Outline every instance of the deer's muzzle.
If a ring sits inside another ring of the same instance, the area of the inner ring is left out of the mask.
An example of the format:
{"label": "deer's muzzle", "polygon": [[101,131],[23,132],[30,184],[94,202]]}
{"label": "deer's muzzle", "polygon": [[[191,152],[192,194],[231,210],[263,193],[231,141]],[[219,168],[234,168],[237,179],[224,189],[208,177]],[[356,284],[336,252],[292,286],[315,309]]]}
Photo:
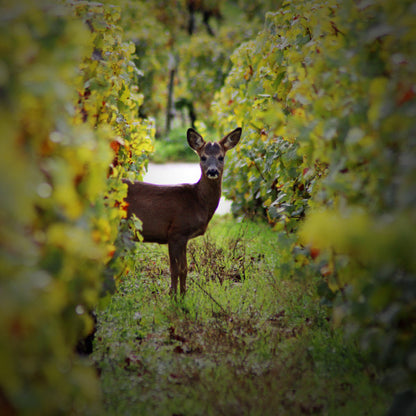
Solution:
{"label": "deer's muzzle", "polygon": [[209,179],[218,179],[219,175],[219,171],[216,169],[212,169],[212,168],[207,170],[206,175]]}

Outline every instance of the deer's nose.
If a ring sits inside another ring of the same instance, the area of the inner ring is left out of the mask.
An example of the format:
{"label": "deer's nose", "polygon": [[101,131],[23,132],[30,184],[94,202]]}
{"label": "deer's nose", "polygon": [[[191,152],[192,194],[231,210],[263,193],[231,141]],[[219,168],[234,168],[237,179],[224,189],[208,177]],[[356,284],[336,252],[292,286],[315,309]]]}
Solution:
{"label": "deer's nose", "polygon": [[219,171],[217,169],[211,168],[209,169],[208,169],[206,174],[209,179],[217,179],[219,176]]}

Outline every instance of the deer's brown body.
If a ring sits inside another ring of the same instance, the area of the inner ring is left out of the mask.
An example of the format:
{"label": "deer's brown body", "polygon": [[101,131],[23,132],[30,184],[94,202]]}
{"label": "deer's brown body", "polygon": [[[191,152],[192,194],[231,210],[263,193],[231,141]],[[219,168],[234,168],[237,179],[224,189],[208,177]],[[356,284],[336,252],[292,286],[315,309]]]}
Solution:
{"label": "deer's brown body", "polygon": [[201,179],[195,184],[171,185],[157,185],[141,182],[124,181],[128,184],[128,194],[126,198],[128,205],[128,216],[135,214],[142,222],[143,227],[142,232],[144,242],[153,242],[163,244],[168,244],[169,250],[171,278],[171,292],[176,294],[178,279],[180,283],[180,290],[183,295],[186,290],[186,279],[187,271],[186,248],[188,240],[205,233],[207,227],[218,205],[221,195],[221,184],[225,152],[237,144],[241,135],[241,129],[238,128],[226,136],[218,143],[205,142],[199,134],[192,129],[187,130],[188,144],[199,154],[201,169]]}

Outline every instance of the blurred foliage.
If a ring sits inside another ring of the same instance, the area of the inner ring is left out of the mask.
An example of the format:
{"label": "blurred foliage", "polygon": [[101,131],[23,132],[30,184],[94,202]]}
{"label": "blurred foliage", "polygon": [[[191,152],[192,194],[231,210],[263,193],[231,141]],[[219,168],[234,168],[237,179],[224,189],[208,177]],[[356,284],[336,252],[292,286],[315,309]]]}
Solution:
{"label": "blurred foliage", "polygon": [[223,85],[231,66],[230,56],[236,47],[254,36],[261,26],[258,21],[248,22],[245,16],[240,14],[238,19],[233,24],[225,23],[218,29],[215,36],[203,33],[191,37],[188,41],[181,44],[178,51],[179,56],[178,69],[178,84],[176,90],[177,102],[180,99],[192,104],[197,117],[206,123],[210,123],[210,107],[215,94]]}
{"label": "blurred foliage", "polygon": [[127,189],[118,179],[122,176],[136,177],[140,174],[148,152],[152,149],[151,138],[154,129],[150,123],[135,118],[141,99],[135,84],[137,70],[132,60],[134,45],[123,42],[121,29],[118,25],[120,13],[117,8],[86,2],[62,3],[46,0],[36,1],[3,2],[1,6],[0,33],[0,91],[1,169],[0,310],[0,414],[44,415],[95,414],[99,411],[100,395],[95,372],[90,363],[74,353],[76,342],[92,329],[93,323],[88,313],[96,304],[102,289],[104,268],[115,252],[114,242],[119,223],[125,212],[120,202]]}
{"label": "blurred foliage", "polygon": [[[244,136],[238,151],[230,155],[225,174],[225,194],[233,200],[235,214],[262,212],[277,231],[297,232],[301,223],[301,244],[287,255],[287,262],[319,269],[322,276],[319,292],[326,304],[333,306],[335,324],[346,323],[348,331],[360,333],[362,346],[374,354],[374,359],[385,372],[386,378],[399,390],[414,385],[416,380],[416,287],[414,254],[416,221],[416,144],[415,140],[416,88],[416,9],[412,1],[389,2],[317,1],[308,2],[285,2],[282,8],[267,14],[264,30],[253,40],[242,45],[232,56],[233,67],[213,106],[218,128],[225,131],[238,124],[243,126]],[[300,268],[287,266],[292,271]]]}
{"label": "blurred foliage", "polygon": [[185,0],[177,0],[173,1],[159,0],[150,2],[142,0],[133,1],[129,0],[116,0],[109,2],[120,6],[125,37],[136,45],[136,53],[134,60],[138,68],[142,69],[140,83],[144,98],[140,106],[140,115],[145,116],[151,116],[159,120],[165,110],[166,105],[169,74],[168,66],[172,58],[175,44],[184,36],[187,20]]}
{"label": "blurred foliage", "polygon": [[[189,110],[191,107],[197,118],[210,123],[210,104],[216,90],[222,87],[225,78],[230,68],[230,55],[238,45],[254,36],[262,27],[263,13],[260,8],[254,17],[236,2],[227,0],[203,1],[181,0],[171,1],[161,0],[150,2],[143,0],[115,0],[110,3],[119,5],[126,37],[136,45],[135,63],[142,71],[140,83],[144,97],[140,110],[140,115],[155,117],[158,134],[163,134],[167,110],[170,71],[174,71],[174,108],[168,110],[178,119],[189,125]],[[210,34],[204,21],[204,13],[209,15],[209,25],[213,33]],[[192,15],[195,26],[192,34],[188,33]]]}
{"label": "blurred foliage", "polygon": [[238,5],[239,9],[243,11],[249,21],[257,20],[264,21],[264,17],[267,12],[275,10],[281,7],[283,0],[237,0],[236,2]]}

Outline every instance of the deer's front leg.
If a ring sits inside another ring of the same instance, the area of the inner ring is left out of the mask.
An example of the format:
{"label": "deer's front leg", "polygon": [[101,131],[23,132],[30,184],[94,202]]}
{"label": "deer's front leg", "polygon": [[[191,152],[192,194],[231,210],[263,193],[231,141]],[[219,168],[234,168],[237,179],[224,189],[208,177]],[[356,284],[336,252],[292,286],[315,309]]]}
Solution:
{"label": "deer's front leg", "polygon": [[168,243],[170,263],[171,281],[171,286],[170,291],[171,295],[176,295],[177,292],[178,278],[180,282],[180,291],[181,295],[184,295],[186,291],[187,262],[186,253],[187,243],[187,239],[179,237],[180,238],[170,238]]}

